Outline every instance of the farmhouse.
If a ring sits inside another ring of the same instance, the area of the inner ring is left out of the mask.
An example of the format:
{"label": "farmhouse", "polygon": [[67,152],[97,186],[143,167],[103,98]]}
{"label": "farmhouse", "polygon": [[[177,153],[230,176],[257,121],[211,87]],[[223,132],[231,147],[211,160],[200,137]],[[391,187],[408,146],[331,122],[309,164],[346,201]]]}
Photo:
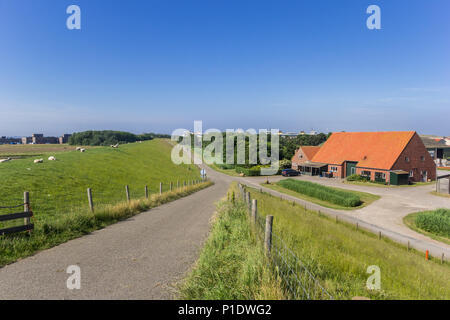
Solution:
{"label": "farmhouse", "polygon": [[354,174],[359,174],[368,178],[373,181],[386,182],[392,184],[405,184],[409,181],[415,182],[436,180],[436,166],[418,134],[414,131],[398,132],[341,132],[333,133],[310,161],[317,163],[325,163],[329,172],[333,177],[344,178]]}
{"label": "farmhouse", "polygon": [[300,171],[302,174],[311,175],[320,175],[323,171],[327,171],[327,164],[323,163],[318,163],[312,162],[312,159],[319,150],[321,146],[301,146],[295,153],[291,160],[292,164],[292,169]]}

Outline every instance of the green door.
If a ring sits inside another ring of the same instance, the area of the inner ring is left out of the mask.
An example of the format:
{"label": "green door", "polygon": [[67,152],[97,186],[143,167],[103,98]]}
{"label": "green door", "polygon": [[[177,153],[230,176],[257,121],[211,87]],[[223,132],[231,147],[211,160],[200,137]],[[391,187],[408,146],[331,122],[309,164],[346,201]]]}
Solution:
{"label": "green door", "polygon": [[390,174],[390,184],[393,185],[398,185],[399,183],[398,179],[398,175],[396,173],[392,172]]}
{"label": "green door", "polygon": [[346,162],[346,177],[347,177],[353,174],[356,174],[356,168],[357,162]]}

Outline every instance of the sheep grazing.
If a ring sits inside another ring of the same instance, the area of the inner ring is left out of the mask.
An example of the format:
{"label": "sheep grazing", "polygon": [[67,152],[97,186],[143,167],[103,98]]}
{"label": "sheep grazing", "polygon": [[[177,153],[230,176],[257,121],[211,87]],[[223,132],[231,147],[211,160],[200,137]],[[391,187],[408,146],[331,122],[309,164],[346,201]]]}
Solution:
{"label": "sheep grazing", "polygon": [[111,145],[112,148],[118,148],[119,147],[119,143],[118,143],[114,145]]}
{"label": "sheep grazing", "polygon": [[34,161],[35,165],[37,163],[43,163],[43,159],[35,159]]}
{"label": "sheep grazing", "polygon": [[79,151],[83,148],[80,147],[76,147],[76,151]]}
{"label": "sheep grazing", "polygon": [[79,151],[81,152],[85,152],[86,150],[83,148],[82,147]]}
{"label": "sheep grazing", "polygon": [[8,159],[0,159],[0,163],[2,163],[7,162],[11,160],[11,158],[6,158]]}
{"label": "sheep grazing", "polygon": [[53,156],[51,156],[47,159],[50,161],[54,161],[57,159]]}

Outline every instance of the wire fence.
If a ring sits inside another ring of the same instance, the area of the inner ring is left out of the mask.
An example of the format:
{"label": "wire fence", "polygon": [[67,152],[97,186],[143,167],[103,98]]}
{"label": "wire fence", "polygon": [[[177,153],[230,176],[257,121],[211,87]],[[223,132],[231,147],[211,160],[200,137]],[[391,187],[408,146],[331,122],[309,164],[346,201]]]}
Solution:
{"label": "wire fence", "polygon": [[269,220],[258,214],[257,208],[252,209],[250,202],[249,193],[247,193],[242,185],[239,185],[241,196],[247,207],[255,223],[256,234],[265,244],[265,248],[269,261],[269,266],[272,270],[281,280],[282,287],[289,298],[301,300],[333,300],[333,296],[327,292],[327,291],[292,250],[283,240],[282,236],[274,232],[272,227],[272,223],[266,220]]}
{"label": "wire fence", "polygon": [[[33,219],[35,223],[47,222],[53,219],[57,219],[63,215],[76,213],[91,210],[89,200],[87,189],[80,187],[74,189],[70,192],[53,191],[49,190],[33,191],[29,193],[30,200],[29,205],[30,209],[33,213]],[[171,191],[178,191],[190,186],[204,182],[208,179],[190,179],[182,177],[178,180],[170,181],[153,182],[146,185],[130,185],[127,192],[126,186],[107,186],[102,190],[93,188],[91,191],[92,200],[96,211],[109,206],[113,206],[120,203],[125,203],[129,200],[141,200],[150,197]],[[23,210],[24,206],[24,199],[13,197],[2,197],[0,194],[0,215],[15,213]],[[0,223],[0,229],[17,225],[19,221],[6,221]]]}

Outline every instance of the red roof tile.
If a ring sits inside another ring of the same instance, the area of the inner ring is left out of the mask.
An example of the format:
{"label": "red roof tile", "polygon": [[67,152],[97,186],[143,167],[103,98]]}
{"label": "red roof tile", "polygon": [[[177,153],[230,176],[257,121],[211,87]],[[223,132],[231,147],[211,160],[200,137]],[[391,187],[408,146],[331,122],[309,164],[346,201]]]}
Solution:
{"label": "red roof tile", "polygon": [[311,161],[332,164],[341,164],[345,161],[353,161],[358,162],[358,167],[375,168],[390,170],[415,133],[415,131],[396,131],[394,132],[341,132],[333,133],[313,158]]}
{"label": "red roof tile", "polygon": [[301,148],[303,152],[307,159],[307,160],[311,160],[320,149],[322,147],[318,146],[302,146],[299,148]]}

